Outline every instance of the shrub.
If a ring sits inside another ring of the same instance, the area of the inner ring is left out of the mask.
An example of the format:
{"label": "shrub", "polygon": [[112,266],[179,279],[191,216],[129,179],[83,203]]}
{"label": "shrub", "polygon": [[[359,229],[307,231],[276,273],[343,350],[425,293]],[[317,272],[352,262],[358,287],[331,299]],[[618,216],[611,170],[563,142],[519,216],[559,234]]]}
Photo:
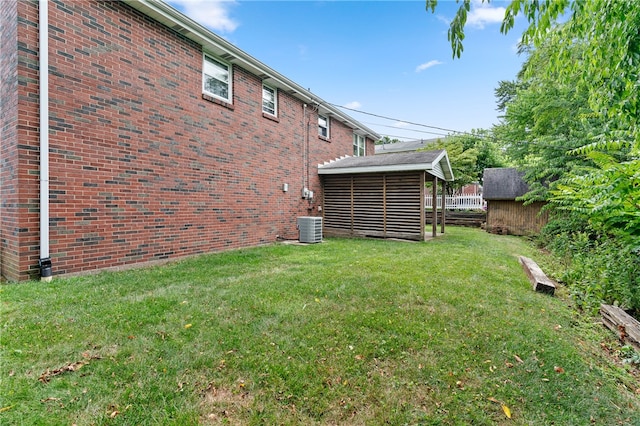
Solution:
{"label": "shrub", "polygon": [[541,242],[561,261],[563,268],[558,277],[568,288],[578,307],[591,313],[596,313],[601,303],[615,304],[628,311],[640,313],[640,256],[638,248],[628,242],[629,240],[614,234],[599,234],[578,218],[566,216],[552,220],[541,234]]}

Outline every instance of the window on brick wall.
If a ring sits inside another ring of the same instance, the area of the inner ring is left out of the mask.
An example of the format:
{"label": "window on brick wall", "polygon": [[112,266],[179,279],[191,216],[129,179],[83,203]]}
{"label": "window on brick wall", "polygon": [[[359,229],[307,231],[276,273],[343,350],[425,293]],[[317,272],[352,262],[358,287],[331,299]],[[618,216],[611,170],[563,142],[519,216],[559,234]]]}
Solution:
{"label": "window on brick wall", "polygon": [[263,84],[262,91],[262,112],[275,116],[277,116],[277,93],[276,89],[269,86]]}
{"label": "window on brick wall", "polygon": [[318,126],[319,136],[326,138],[329,138],[329,118],[325,116],[319,115],[318,116]]}
{"label": "window on brick wall", "polygon": [[203,89],[204,93],[227,102],[231,103],[232,96],[231,75],[231,66],[209,55],[205,54],[203,64]]}
{"label": "window on brick wall", "polygon": [[353,155],[356,156],[364,156],[365,154],[365,138],[362,136],[354,133],[353,136]]}

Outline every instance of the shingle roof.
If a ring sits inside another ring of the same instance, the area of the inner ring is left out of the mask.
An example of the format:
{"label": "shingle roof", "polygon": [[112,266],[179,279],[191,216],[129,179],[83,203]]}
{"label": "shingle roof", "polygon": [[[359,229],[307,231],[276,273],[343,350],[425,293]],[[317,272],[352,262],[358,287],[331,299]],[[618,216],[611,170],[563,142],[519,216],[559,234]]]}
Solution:
{"label": "shingle roof", "polygon": [[414,151],[425,148],[439,140],[444,139],[444,138],[425,139],[410,141],[397,142],[393,143],[378,145],[375,146],[375,154],[382,154],[404,152]]}
{"label": "shingle roof", "polygon": [[426,151],[399,153],[384,155],[353,157],[347,157],[323,164],[318,166],[318,174],[339,174],[362,173],[388,172],[403,171],[426,171],[442,179],[449,181],[453,180],[453,175],[446,150],[435,150],[431,151]]}
{"label": "shingle roof", "polygon": [[489,168],[484,170],[483,179],[483,198],[486,200],[513,200],[525,194],[529,191],[529,187],[523,179],[523,173],[514,168]]}

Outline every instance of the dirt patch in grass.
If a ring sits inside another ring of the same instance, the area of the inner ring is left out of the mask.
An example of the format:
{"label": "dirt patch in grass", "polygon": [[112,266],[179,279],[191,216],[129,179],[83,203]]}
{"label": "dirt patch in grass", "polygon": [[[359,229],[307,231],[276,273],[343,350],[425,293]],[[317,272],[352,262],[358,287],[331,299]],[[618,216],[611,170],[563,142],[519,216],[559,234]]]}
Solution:
{"label": "dirt patch in grass", "polygon": [[247,414],[253,404],[254,400],[253,396],[247,391],[243,389],[239,390],[234,390],[222,387],[216,387],[211,383],[204,392],[202,396],[201,409],[204,414],[201,419],[201,424],[217,424],[242,425],[247,423]]}

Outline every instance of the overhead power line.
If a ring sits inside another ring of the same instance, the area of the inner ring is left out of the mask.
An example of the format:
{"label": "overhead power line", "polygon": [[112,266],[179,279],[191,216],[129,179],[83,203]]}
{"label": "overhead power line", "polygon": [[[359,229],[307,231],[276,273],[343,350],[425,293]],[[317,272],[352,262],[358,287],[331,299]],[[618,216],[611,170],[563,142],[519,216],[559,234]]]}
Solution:
{"label": "overhead power line", "polygon": [[[449,134],[440,132],[426,131],[427,130],[408,129],[402,128],[397,126],[385,125],[377,123],[362,121],[363,124],[372,125],[376,125],[374,126],[389,128],[405,130],[413,132],[433,135],[440,136],[449,136]],[[404,139],[407,136],[403,136]]]}
{"label": "overhead power line", "polygon": [[331,105],[340,108],[379,118],[406,123],[411,125],[444,131],[453,133],[469,135],[479,137],[483,137],[469,132],[456,130],[435,126],[428,125],[420,123],[411,122],[406,120],[395,118],[367,112],[335,104],[329,103]]}
{"label": "overhead power line", "polygon": [[[400,141],[409,141],[418,140],[415,138],[409,138],[406,136],[395,135],[391,134],[381,133],[380,134],[383,138],[387,137],[391,139],[396,139]],[[431,140],[436,139],[436,138],[428,139],[421,138],[421,140]],[[444,138],[448,135],[440,135]],[[437,138],[437,139],[441,139],[439,138]]]}

